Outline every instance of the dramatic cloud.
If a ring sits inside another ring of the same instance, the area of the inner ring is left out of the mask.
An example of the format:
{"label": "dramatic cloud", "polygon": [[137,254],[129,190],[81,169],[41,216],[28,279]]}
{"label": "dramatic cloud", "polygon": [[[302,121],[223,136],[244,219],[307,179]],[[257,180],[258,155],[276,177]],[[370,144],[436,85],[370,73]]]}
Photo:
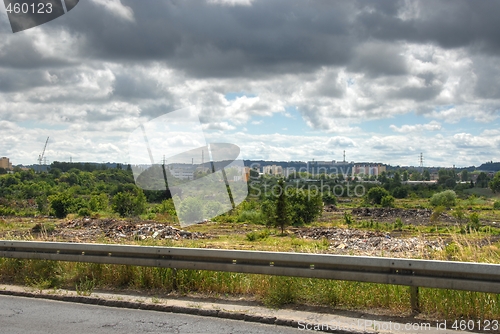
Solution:
{"label": "dramatic cloud", "polygon": [[353,160],[386,162],[396,164],[417,164],[420,151],[426,156],[426,163],[464,165],[499,159],[498,133],[500,110],[500,42],[499,1],[439,0],[431,3],[417,0],[357,1],[229,0],[161,0],[148,2],[131,0],[84,0],[70,13],[39,27],[12,34],[5,11],[0,11],[0,123],[3,140],[0,144],[0,155],[8,155],[17,163],[34,163],[46,137],[51,136],[47,157],[52,160],[68,160],[69,156],[83,160],[126,160],[126,135],[140,124],[171,111],[193,105],[200,107],[200,120],[213,138],[239,144],[247,158],[285,160],[339,160],[345,148]]}

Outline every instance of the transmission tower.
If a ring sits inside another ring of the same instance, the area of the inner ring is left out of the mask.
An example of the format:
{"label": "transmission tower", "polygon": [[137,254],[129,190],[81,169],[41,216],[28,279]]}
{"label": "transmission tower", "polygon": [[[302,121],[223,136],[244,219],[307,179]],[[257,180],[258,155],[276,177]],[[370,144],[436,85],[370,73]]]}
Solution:
{"label": "transmission tower", "polygon": [[422,174],[423,172],[423,168],[424,170],[423,163],[424,159],[423,157],[423,153],[420,153],[419,159],[420,165],[420,169]]}

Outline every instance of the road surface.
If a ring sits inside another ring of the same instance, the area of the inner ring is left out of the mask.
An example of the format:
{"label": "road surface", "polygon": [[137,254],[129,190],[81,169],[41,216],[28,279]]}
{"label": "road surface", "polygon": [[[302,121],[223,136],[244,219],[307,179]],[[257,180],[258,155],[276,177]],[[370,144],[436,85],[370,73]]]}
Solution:
{"label": "road surface", "polygon": [[224,319],[153,311],[114,308],[110,307],[29,298],[9,296],[0,296],[0,333],[16,334],[37,333],[65,334],[94,333],[212,333],[217,334],[230,333],[234,334],[261,333],[285,334],[302,332],[295,328]]}

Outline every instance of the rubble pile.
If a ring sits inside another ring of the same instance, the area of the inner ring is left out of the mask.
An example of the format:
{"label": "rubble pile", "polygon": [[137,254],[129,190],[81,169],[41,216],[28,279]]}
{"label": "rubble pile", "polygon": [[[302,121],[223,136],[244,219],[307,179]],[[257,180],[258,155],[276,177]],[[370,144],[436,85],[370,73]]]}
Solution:
{"label": "rubble pile", "polygon": [[[407,223],[418,224],[424,224],[429,222],[432,214],[432,210],[428,209],[413,209],[391,208],[371,208],[366,207],[362,208],[354,208],[351,214],[360,217],[367,217],[373,219],[389,221],[399,218],[403,220],[403,222]],[[444,213],[440,217],[440,221],[444,221],[455,222],[454,218]]]}
{"label": "rubble pile", "polygon": [[345,229],[335,228],[331,229],[319,228],[311,228],[313,229],[301,230],[294,232],[298,237],[303,238],[319,239],[326,238],[330,243],[329,249],[339,253],[346,253],[351,251],[360,252],[366,254],[370,254],[379,252],[402,253],[424,253],[430,250],[441,250],[446,246],[443,240],[427,240],[415,237],[409,238],[401,238],[393,237],[388,233],[373,231],[366,231],[354,229]]}
{"label": "rubble pile", "polygon": [[102,236],[117,240],[124,238],[134,238],[140,240],[144,240],[149,238],[158,239],[171,239],[175,240],[184,239],[202,239],[210,237],[206,234],[195,232],[190,232],[175,228],[167,225],[154,222],[145,222],[135,223],[121,220],[111,219],[98,219],[84,218],[82,219],[76,219],[61,223],[58,228],[51,235],[66,238],[76,237],[82,239],[94,239],[95,237]]}

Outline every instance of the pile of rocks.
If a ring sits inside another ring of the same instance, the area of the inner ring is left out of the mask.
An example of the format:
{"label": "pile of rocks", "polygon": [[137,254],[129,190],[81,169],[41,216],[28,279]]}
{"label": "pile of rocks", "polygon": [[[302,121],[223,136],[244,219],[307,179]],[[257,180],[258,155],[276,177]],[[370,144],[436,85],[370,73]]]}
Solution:
{"label": "pile of rocks", "polygon": [[155,222],[143,221],[139,223],[135,223],[122,220],[110,219],[98,219],[84,218],[82,219],[76,219],[61,223],[59,226],[51,235],[59,236],[65,238],[75,237],[83,240],[94,239],[99,236],[103,236],[117,240],[125,238],[134,238],[140,240],[144,240],[149,238],[156,239],[171,239],[175,240],[184,239],[202,239],[210,237],[206,234],[195,232],[190,232],[175,228],[171,226]]}
{"label": "pile of rocks", "polygon": [[354,208],[351,213],[358,216],[378,218],[392,217],[407,218],[416,218],[429,219],[432,213],[431,209],[413,209],[391,208],[375,208],[364,207],[360,208]]}
{"label": "pile of rocks", "polygon": [[329,249],[337,253],[348,253],[352,252],[369,255],[384,253],[405,253],[422,254],[432,250],[442,250],[445,246],[445,242],[439,239],[435,240],[426,240],[422,238],[403,238],[393,237],[388,233],[373,231],[366,231],[355,229],[345,229],[335,228],[331,229],[321,228],[314,228],[296,231],[295,234],[299,237],[304,238],[319,239],[326,238],[329,242]]}

